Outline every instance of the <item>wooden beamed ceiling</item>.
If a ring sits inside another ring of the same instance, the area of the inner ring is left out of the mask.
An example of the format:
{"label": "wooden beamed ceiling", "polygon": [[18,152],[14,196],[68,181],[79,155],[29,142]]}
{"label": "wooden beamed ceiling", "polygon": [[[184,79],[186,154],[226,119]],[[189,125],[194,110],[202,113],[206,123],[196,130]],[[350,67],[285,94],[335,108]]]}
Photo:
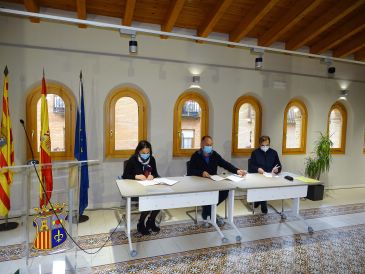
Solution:
{"label": "wooden beamed ceiling", "polygon": [[[229,41],[238,42],[246,38],[257,38],[257,45],[269,47],[275,43],[279,43],[289,50],[298,50],[306,47],[311,53],[318,54],[330,51],[334,57],[347,58],[353,55],[354,59],[364,61],[365,57],[365,0],[247,0],[2,0],[2,2],[10,2],[24,5],[26,11],[38,13],[43,8],[49,8],[75,12],[75,17],[79,19],[87,19],[89,14],[120,18],[122,25],[131,26],[134,22],[159,25],[162,31],[171,32],[176,27],[195,30],[197,36],[207,37],[212,33],[222,33],[227,35]],[[31,22],[39,22],[38,18],[30,18]],[[86,27],[84,24],[78,27]]]}

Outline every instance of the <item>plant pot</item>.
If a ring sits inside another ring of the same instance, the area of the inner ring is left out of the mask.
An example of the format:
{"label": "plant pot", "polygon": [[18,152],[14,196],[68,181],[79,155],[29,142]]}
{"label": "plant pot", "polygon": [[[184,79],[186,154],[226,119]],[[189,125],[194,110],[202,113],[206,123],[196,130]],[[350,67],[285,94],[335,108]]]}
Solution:
{"label": "plant pot", "polygon": [[323,200],[324,192],[324,185],[318,184],[320,185],[309,185],[308,187],[307,196],[306,198],[311,200],[314,201]]}

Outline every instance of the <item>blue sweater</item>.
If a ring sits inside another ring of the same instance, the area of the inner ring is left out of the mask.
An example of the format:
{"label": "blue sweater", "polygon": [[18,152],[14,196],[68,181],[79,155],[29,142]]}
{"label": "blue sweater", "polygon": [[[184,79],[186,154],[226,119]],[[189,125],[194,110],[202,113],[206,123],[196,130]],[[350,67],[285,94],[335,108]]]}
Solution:
{"label": "blue sweater", "polygon": [[262,168],[265,172],[271,172],[273,168],[277,165],[281,167],[278,169],[280,173],[282,169],[282,166],[279,159],[278,154],[276,151],[270,148],[266,153],[259,148],[252,152],[251,157],[249,161],[248,170],[249,173],[256,173],[258,172],[258,168]]}
{"label": "blue sweater", "polygon": [[228,162],[226,161],[215,151],[212,152],[209,157],[209,159],[207,162],[206,160],[201,149],[197,151],[191,156],[190,162],[188,166],[187,175],[190,176],[202,176],[203,172],[205,171],[209,173],[211,175],[216,175],[217,173],[217,167],[219,166],[233,173],[237,173],[238,168],[237,168]]}

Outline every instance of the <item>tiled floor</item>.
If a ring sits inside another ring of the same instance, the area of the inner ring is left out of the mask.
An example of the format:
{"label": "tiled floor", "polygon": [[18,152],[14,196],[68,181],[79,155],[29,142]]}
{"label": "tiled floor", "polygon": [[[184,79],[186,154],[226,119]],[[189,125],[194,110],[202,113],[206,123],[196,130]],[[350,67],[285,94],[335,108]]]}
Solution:
{"label": "tiled floor", "polygon": [[[247,262],[246,267],[242,266],[242,272],[253,270],[257,267],[264,272],[274,272],[279,270],[277,265],[271,265],[266,261],[260,265],[254,258],[262,256],[274,259],[277,255],[275,250],[281,250],[279,256],[289,248],[293,260],[286,272],[292,272],[300,266],[307,272],[314,269],[311,262],[302,263],[294,261],[298,254],[296,250],[303,248],[304,252],[309,252],[307,247],[297,246],[297,242],[289,247],[282,243],[296,239],[301,239],[305,242],[310,241],[305,222],[313,227],[315,231],[313,238],[316,242],[315,246],[319,249],[319,243],[324,243],[324,238],[328,236],[334,245],[337,235],[348,234],[351,240],[365,243],[364,233],[356,236],[354,231],[360,230],[364,231],[365,217],[365,189],[350,189],[326,191],[325,200],[317,201],[301,200],[301,208],[305,221],[289,215],[287,221],[283,223],[271,208],[268,215],[263,216],[259,213],[253,217],[248,207],[240,200],[235,201],[235,221],[242,235],[241,244],[236,244],[236,234],[227,224],[222,231],[229,241],[223,244],[217,232],[210,228],[203,228],[199,223],[196,227],[185,213],[186,209],[169,209],[162,224],[162,230],[160,234],[149,237],[141,237],[134,234],[133,245],[138,252],[137,256],[132,259],[129,255],[129,250],[124,233],[122,233],[123,227],[118,228],[114,238],[97,254],[91,255],[78,251],[79,266],[89,266],[89,269],[84,269],[85,273],[92,270],[96,273],[123,273],[135,269],[142,273],[149,273],[148,269],[143,270],[139,267],[143,264],[147,268],[156,266],[155,273],[191,273],[195,271],[205,273],[225,271],[229,269],[237,271],[239,263],[232,258],[238,257]],[[78,234],[82,245],[89,252],[96,251],[102,244],[111,232],[117,225],[122,211],[111,209],[86,211],[91,220],[78,226]],[[24,245],[20,245],[25,234],[24,225],[16,230],[9,232],[1,232],[0,237],[0,273],[14,273],[17,269],[25,266],[25,260],[21,259]],[[225,256],[226,262],[235,261],[235,266],[230,268],[214,264],[214,260],[218,260],[219,256]],[[365,272],[365,264],[363,256],[353,263],[354,270],[363,270],[357,273]],[[272,245],[267,246],[265,239],[276,239],[280,242],[279,247],[273,249]],[[216,265],[216,269],[203,269],[202,260],[207,257],[211,267]],[[198,268],[188,268],[181,262],[185,260],[192,262]],[[52,263],[58,255],[42,257],[42,260]],[[256,257],[249,256],[245,248],[250,245]],[[218,209],[219,215],[224,216],[224,203]],[[168,266],[173,258],[180,258],[175,263],[175,267]],[[271,202],[277,209],[281,209],[281,202]],[[291,202],[286,200],[283,207],[290,209]],[[268,251],[262,252],[258,248],[265,245]],[[30,260],[35,266],[40,257]],[[34,235],[33,228],[30,232],[30,240]],[[323,272],[330,267],[323,265]],[[357,246],[361,251],[365,244]],[[135,221],[139,215],[134,215]],[[213,252],[218,257],[214,259]]]}

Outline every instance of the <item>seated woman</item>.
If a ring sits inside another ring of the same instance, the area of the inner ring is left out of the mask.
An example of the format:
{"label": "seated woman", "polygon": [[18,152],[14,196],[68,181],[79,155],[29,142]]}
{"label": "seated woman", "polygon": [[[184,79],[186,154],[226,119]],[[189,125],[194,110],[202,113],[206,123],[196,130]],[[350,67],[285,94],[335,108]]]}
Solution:
{"label": "seated woman", "polygon": [[[138,143],[134,154],[129,159],[124,170],[122,178],[124,179],[147,180],[151,180],[159,176],[157,171],[156,162],[152,154],[152,146],[147,140],[143,140]],[[156,226],[155,221],[156,217],[160,211],[158,210],[151,211],[147,211],[141,212],[140,218],[137,227],[138,232],[143,235],[147,235],[151,234],[150,229],[154,232],[159,232],[160,228]],[[149,214],[147,222],[145,220]]]}

